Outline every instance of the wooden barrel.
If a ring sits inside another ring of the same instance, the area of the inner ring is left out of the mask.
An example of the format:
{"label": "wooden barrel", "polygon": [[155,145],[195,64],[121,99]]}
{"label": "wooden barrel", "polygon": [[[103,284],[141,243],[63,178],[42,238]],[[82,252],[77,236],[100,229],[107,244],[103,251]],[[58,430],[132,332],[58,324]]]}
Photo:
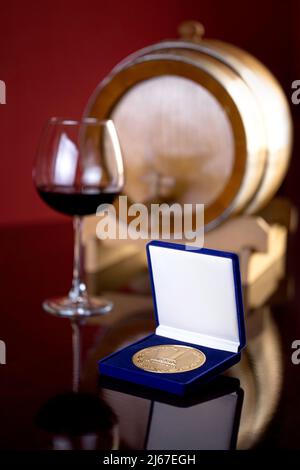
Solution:
{"label": "wooden barrel", "polygon": [[291,152],[292,128],[288,103],[279,84],[267,68],[251,55],[236,47],[220,41],[202,39],[203,26],[194,22],[187,22],[180,27],[181,39],[154,44],[131,55],[117,65],[99,85],[89,100],[85,115],[100,118],[112,118],[118,131],[124,155],[126,174],[125,192],[131,201],[149,203],[158,201],[205,204],[205,221],[206,229],[212,228],[230,215],[240,212],[255,213],[269,201],[278,189],[286,173]]}

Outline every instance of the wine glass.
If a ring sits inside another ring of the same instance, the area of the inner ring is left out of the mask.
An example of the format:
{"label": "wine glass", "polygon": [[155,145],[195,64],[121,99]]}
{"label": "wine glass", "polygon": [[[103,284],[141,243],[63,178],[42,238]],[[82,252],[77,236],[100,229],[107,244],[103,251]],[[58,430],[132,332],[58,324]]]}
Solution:
{"label": "wine glass", "polygon": [[122,156],[119,142],[115,126],[111,120],[99,120],[92,118],[88,118],[78,121],[66,119],[52,118],[47,124],[42,135],[33,172],[33,179],[38,192],[43,201],[56,211],[73,216],[74,234],[74,257],[73,278],[71,290],[67,296],[48,299],[42,305],[47,312],[60,316],[79,319],[94,315],[108,313],[112,308],[112,302],[101,297],[88,297],[86,285],[83,278],[82,241],[82,217],[88,215],[95,214],[99,205],[112,203],[121,191],[124,183],[124,173]]}

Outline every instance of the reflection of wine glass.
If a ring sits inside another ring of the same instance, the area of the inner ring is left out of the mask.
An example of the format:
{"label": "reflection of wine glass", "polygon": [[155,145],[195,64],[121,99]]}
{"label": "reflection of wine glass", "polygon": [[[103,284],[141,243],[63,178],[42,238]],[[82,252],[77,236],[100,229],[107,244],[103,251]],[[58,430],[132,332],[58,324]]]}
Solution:
{"label": "reflection of wine glass", "polygon": [[119,446],[119,427],[118,420],[110,406],[100,397],[95,394],[84,392],[77,393],[69,392],[54,397],[47,401],[38,412],[35,421],[39,428],[47,432],[50,439],[52,449],[57,450],[118,450]]}
{"label": "reflection of wine glass", "polygon": [[123,162],[117,134],[112,120],[102,121],[90,118],[79,121],[52,118],[48,123],[43,133],[33,173],[34,182],[41,198],[52,208],[65,214],[74,216],[74,231],[75,235],[73,281],[69,294],[65,297],[46,300],[43,305],[46,311],[62,316],[73,318],[80,318],[110,311],[113,303],[102,298],[89,297],[83,280],[82,249],[81,241],[82,221],[82,216],[95,214],[98,206],[104,203],[112,203],[122,189],[124,182]]}

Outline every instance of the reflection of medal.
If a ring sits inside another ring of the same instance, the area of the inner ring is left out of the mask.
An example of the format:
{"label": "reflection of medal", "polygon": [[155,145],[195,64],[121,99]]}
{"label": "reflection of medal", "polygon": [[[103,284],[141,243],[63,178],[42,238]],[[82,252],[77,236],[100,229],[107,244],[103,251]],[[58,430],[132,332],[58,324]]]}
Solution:
{"label": "reflection of medal", "polygon": [[191,347],[179,345],[162,345],[145,348],[139,351],[133,355],[132,360],[134,365],[146,371],[157,373],[179,373],[189,371],[200,367],[206,362],[206,357],[204,353],[197,349]]}

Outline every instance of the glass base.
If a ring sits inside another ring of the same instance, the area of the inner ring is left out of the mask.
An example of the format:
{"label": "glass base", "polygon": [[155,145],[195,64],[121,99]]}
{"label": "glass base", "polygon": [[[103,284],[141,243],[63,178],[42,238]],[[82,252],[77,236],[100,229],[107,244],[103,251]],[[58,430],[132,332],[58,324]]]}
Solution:
{"label": "glass base", "polygon": [[76,319],[89,317],[97,315],[102,315],[107,313],[111,311],[113,306],[112,302],[101,297],[89,297],[83,302],[74,302],[68,297],[58,297],[43,301],[43,307],[46,312],[61,317],[73,318]]}

